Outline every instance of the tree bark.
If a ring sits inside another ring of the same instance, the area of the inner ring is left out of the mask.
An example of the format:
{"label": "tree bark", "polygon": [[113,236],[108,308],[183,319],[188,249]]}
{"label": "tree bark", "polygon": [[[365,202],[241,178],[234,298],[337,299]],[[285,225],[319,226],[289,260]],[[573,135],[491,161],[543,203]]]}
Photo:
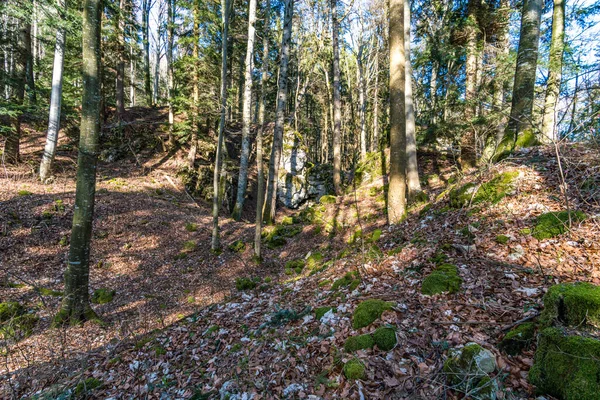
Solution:
{"label": "tree bark", "polygon": [[526,131],[533,129],[532,116],[536,73],[540,31],[540,23],[543,3],[542,0],[524,0],[521,19],[521,23],[519,43],[517,55],[517,62],[514,81],[510,117],[505,134],[505,140],[510,147],[514,147],[518,137]]}
{"label": "tree bark", "polygon": [[89,258],[94,208],[97,154],[99,150],[99,137],[101,120],[100,111],[100,48],[101,0],[85,0],[83,11],[83,90],[81,127],[78,162],[76,193],[68,262],[65,274],[65,292],[60,311],[54,319],[54,325],[68,324],[78,324],[88,320],[97,318],[89,303]]}
{"label": "tree bark", "polygon": [[144,52],[144,93],[146,100],[147,106],[152,106],[152,90],[151,85],[150,62],[150,54],[149,31],[149,20],[151,4],[151,0],[143,0],[142,5],[142,37]]}
{"label": "tree bark", "polygon": [[119,0],[119,10],[116,16],[115,26],[117,30],[118,44],[118,55],[116,75],[116,104],[118,119],[121,121],[125,112],[124,95],[124,85],[125,63],[125,47],[124,32],[125,0]]}
{"label": "tree bark", "polygon": [[[60,126],[62,93],[64,59],[66,32],[66,28],[62,26],[57,29],[54,57],[50,106],[48,128],[46,142],[40,166],[39,177],[42,182],[46,181],[49,178],[53,161],[55,156]],[[61,21],[64,22],[64,18],[63,14],[66,13],[65,0],[58,0],[57,4],[57,8]]]}
{"label": "tree bark", "polygon": [[406,211],[406,143],[405,98],[405,68],[404,17],[404,0],[389,0],[389,37],[390,81],[389,85],[390,111],[390,167],[387,211],[389,224],[398,224],[404,219]]}
{"label": "tree bark", "polygon": [[285,0],[284,5],[285,9],[284,14],[283,29],[283,33],[281,45],[281,50],[277,99],[276,114],[273,141],[269,163],[269,175],[267,185],[267,191],[265,207],[264,220],[268,223],[273,223],[275,216],[277,193],[277,183],[283,142],[284,124],[284,116],[287,99],[287,90],[289,51],[292,29],[293,5],[293,0]]}
{"label": "tree bark", "polygon": [[553,142],[556,138],[555,132],[556,126],[556,105],[559,95],[561,83],[564,43],[565,19],[565,4],[564,0],[554,0],[553,10],[552,31],[551,43],[549,59],[549,71],[544,106],[544,111],[542,123],[542,139],[548,142]]}
{"label": "tree bark", "polygon": [[194,0],[193,21],[193,32],[192,34],[194,42],[193,47],[193,77],[192,81],[193,89],[192,122],[192,128],[190,144],[190,150],[188,154],[188,167],[193,171],[197,151],[198,135],[200,125],[199,110],[199,74],[200,72],[198,62],[199,64],[199,52],[200,30],[199,32],[200,15],[199,2]]}
{"label": "tree bark", "polygon": [[334,190],[337,196],[342,193],[341,176],[341,148],[342,144],[341,131],[341,103],[340,80],[340,73],[339,38],[339,22],[337,12],[337,0],[331,0],[332,35],[333,59],[333,135],[332,139],[333,155],[333,176]]}
{"label": "tree bark", "polygon": [[168,104],[169,142],[170,147],[175,146],[175,140],[173,132],[174,115],[173,104],[173,58],[174,36],[174,0],[167,0],[167,36],[168,34],[167,43],[167,96]]}
{"label": "tree bark", "polygon": [[256,141],[257,161],[257,200],[255,224],[254,251],[256,256],[260,261],[261,255],[261,247],[264,198],[265,196],[263,162],[263,138],[265,118],[266,96],[266,86],[268,78],[269,42],[268,34],[270,23],[270,0],[266,0],[264,15],[263,48],[261,79],[261,95],[258,116],[258,125]]}
{"label": "tree bark", "polygon": [[243,92],[242,120],[243,124],[242,131],[242,144],[236,202],[232,215],[233,219],[239,221],[243,208],[248,176],[248,168],[250,152],[250,135],[252,96],[252,80],[253,60],[255,33],[256,9],[256,0],[249,0],[248,23],[248,37],[245,62],[245,72]]}
{"label": "tree bark", "polygon": [[366,86],[364,74],[364,67],[363,58],[364,46],[361,45],[357,57],[357,70],[359,90],[359,100],[360,132],[360,136],[361,144],[360,150],[361,160],[365,160],[367,152],[367,143],[366,120]]}
{"label": "tree bark", "polygon": [[213,224],[211,246],[212,250],[216,251],[220,249],[219,231],[218,219],[221,199],[219,195],[221,172],[223,161],[223,144],[224,140],[227,105],[227,61],[228,39],[230,8],[231,0],[221,0],[222,22],[221,52],[222,52],[220,97],[221,101],[221,111],[217,143],[215,164],[213,180],[213,208],[212,210]]}
{"label": "tree bark", "polygon": [[27,89],[26,91],[29,104],[36,104],[37,100],[34,76],[34,59],[33,55],[31,31],[32,31],[31,21],[29,20],[30,16],[27,16],[23,27],[23,39],[25,55],[25,80]]}
{"label": "tree bark", "polygon": [[416,132],[415,123],[415,113],[413,100],[412,81],[412,69],[410,57],[410,36],[411,22],[410,5],[409,1],[404,1],[404,40],[406,73],[405,80],[405,102],[406,124],[406,142],[407,164],[406,170],[407,178],[408,199],[416,199],[422,191],[419,178],[417,156]]}
{"label": "tree bark", "polygon": [[379,61],[378,52],[376,52],[375,59],[375,74],[374,91],[373,95],[374,99],[373,108],[373,132],[372,151],[378,151],[380,147],[379,128]]}
{"label": "tree bark", "polygon": [[[469,124],[476,115],[476,107],[477,65],[477,51],[478,23],[476,15],[479,7],[479,0],[469,0],[468,5],[467,32],[466,71],[465,100],[466,106],[465,119]],[[477,157],[475,133],[471,125],[465,130],[461,139],[461,145],[460,164],[462,169],[465,170],[476,166],[477,162]]]}

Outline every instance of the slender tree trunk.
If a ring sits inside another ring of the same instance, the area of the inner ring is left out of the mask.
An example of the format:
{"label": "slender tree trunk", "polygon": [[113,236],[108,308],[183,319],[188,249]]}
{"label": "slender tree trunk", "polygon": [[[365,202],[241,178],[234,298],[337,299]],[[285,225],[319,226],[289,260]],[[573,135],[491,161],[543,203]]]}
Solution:
{"label": "slender tree trunk", "polygon": [[263,47],[261,80],[261,95],[258,116],[258,125],[256,142],[257,160],[257,200],[255,224],[254,251],[256,256],[260,261],[261,255],[261,241],[263,214],[265,191],[263,164],[263,138],[265,119],[266,95],[266,86],[268,78],[269,42],[268,34],[270,25],[270,0],[266,0],[264,15]]}
{"label": "slender tree trunk", "polygon": [[152,101],[151,77],[150,70],[150,53],[149,30],[149,23],[151,3],[152,0],[143,0],[142,5],[142,37],[144,52],[144,93],[146,100],[147,106],[152,106]]}
{"label": "slender tree trunk", "polygon": [[374,91],[373,95],[374,99],[373,108],[373,134],[372,151],[376,151],[380,148],[379,125],[379,55],[376,51],[375,60],[375,76]]}
{"label": "slender tree trunk", "polygon": [[273,141],[269,163],[269,175],[267,185],[267,191],[265,207],[264,220],[268,223],[272,223],[275,218],[275,214],[277,195],[277,182],[283,142],[284,120],[285,107],[287,102],[287,90],[289,51],[292,29],[293,5],[293,0],[285,0],[284,3],[285,10],[284,15],[279,74],[276,113]]}
{"label": "slender tree trunk", "polygon": [[116,16],[116,25],[118,41],[118,53],[116,83],[116,104],[118,119],[121,121],[125,112],[124,95],[125,56],[125,42],[124,38],[125,18],[125,0],[119,0],[119,11]]}
{"label": "slender tree trunk", "polygon": [[410,36],[411,22],[410,5],[409,1],[404,1],[404,35],[406,75],[405,78],[405,102],[406,124],[406,142],[407,164],[406,170],[408,198],[415,199],[422,191],[419,178],[417,158],[416,130],[415,125],[415,113],[413,101],[412,80],[412,69],[410,57]]}
{"label": "slender tree trunk", "polygon": [[199,58],[199,48],[200,34],[199,30],[200,16],[199,2],[196,0],[194,3],[194,9],[193,14],[194,18],[193,27],[193,38],[194,42],[193,47],[193,77],[192,81],[193,86],[192,127],[190,146],[190,150],[188,156],[188,165],[190,169],[194,169],[194,165],[197,151],[198,135],[200,123],[199,108]]}
{"label": "slender tree trunk", "polygon": [[[469,0],[468,4],[467,33],[466,77],[465,98],[466,108],[465,119],[469,124],[476,115],[476,107],[477,67],[477,51],[478,23],[476,15],[479,5],[479,0]],[[475,131],[470,126],[466,128],[461,139],[461,146],[460,165],[463,170],[475,167],[477,162],[477,157]]]}
{"label": "slender tree trunk", "polygon": [[556,105],[559,95],[561,83],[562,68],[564,45],[565,17],[565,4],[564,0],[554,0],[551,43],[549,61],[549,71],[544,106],[544,111],[542,123],[542,138],[546,141],[550,142],[556,139],[555,131],[556,119]]}
{"label": "slender tree trunk", "polygon": [[[41,181],[44,182],[49,178],[53,161],[55,156],[60,126],[63,74],[65,43],[65,37],[66,35],[65,28],[61,26],[57,31],[55,47],[52,80],[52,84],[48,128],[46,142],[40,166],[39,176]],[[65,0],[58,0],[57,8],[61,21],[64,21],[63,13],[66,13]]]}
{"label": "slender tree trunk", "polygon": [[130,107],[134,107],[136,103],[135,100],[135,80],[136,82],[135,75],[135,63],[133,49],[133,45],[131,45],[130,48],[130,100]]}
{"label": "slender tree trunk", "polygon": [[230,8],[231,0],[221,0],[222,20],[222,41],[221,86],[220,91],[221,107],[221,111],[217,143],[215,164],[213,180],[213,208],[212,212],[213,220],[213,225],[211,247],[214,252],[220,249],[218,217],[219,217],[220,201],[221,200],[219,195],[221,172],[223,160],[223,146],[225,130],[225,122],[227,107],[227,61],[228,39]]}
{"label": "slender tree trunk", "polygon": [[332,139],[333,151],[333,178],[334,188],[336,195],[342,194],[341,171],[341,148],[342,144],[341,129],[341,103],[340,80],[340,73],[339,38],[339,21],[337,13],[337,0],[331,0],[332,36],[333,58],[333,135]]}
{"label": "slender tree trunk", "polygon": [[169,144],[171,147],[175,145],[175,140],[173,132],[174,115],[173,104],[173,57],[174,35],[174,0],[167,0],[167,44],[167,90],[168,108],[169,116],[168,114],[169,132]]}
{"label": "slender tree trunk", "polygon": [[357,59],[357,68],[359,91],[359,103],[360,107],[359,111],[360,119],[360,131],[361,149],[360,147],[361,160],[365,160],[367,152],[367,143],[366,120],[366,85],[364,75],[363,52],[364,47],[361,45]]}
{"label": "slender tree trunk", "polygon": [[242,144],[239,173],[236,202],[232,215],[235,220],[239,220],[242,213],[247,183],[249,158],[250,154],[250,136],[252,92],[252,80],[253,60],[255,33],[256,9],[256,0],[249,0],[248,23],[248,37],[245,64],[245,72],[243,92],[243,101],[242,120],[243,124],[242,133]]}
{"label": "slender tree trunk", "polygon": [[99,137],[101,120],[100,111],[100,64],[101,44],[100,37],[101,11],[101,0],[85,0],[83,11],[83,90],[81,127],[77,174],[77,184],[68,263],[65,274],[65,292],[60,311],[55,317],[54,324],[58,325],[67,323],[75,325],[98,317],[90,307],[88,290],[89,282],[89,257],[94,209],[97,155],[99,150]]}
{"label": "slender tree trunk", "polygon": [[404,219],[406,211],[406,137],[405,104],[405,54],[404,31],[404,0],[389,0],[389,37],[390,81],[389,85],[390,91],[390,168],[387,211],[388,209],[388,219],[390,224],[398,224]]}
{"label": "slender tree trunk", "polygon": [[431,105],[431,123],[435,125],[438,121],[437,100],[438,76],[438,72],[439,64],[436,60],[432,60],[430,81],[429,84],[429,93]]}
{"label": "slender tree trunk", "polygon": [[543,3],[542,0],[524,0],[521,19],[521,25],[516,69],[513,87],[512,102],[510,116],[505,135],[505,138],[508,144],[513,147],[518,137],[526,131],[531,131],[533,127],[532,116],[536,73],[540,31],[540,23]]}
{"label": "slender tree trunk", "polygon": [[31,33],[32,29],[31,22],[27,15],[23,29],[23,39],[25,54],[25,63],[26,85],[27,89],[26,91],[29,104],[37,104],[37,99],[35,87],[34,72],[34,61],[32,45],[32,38]]}

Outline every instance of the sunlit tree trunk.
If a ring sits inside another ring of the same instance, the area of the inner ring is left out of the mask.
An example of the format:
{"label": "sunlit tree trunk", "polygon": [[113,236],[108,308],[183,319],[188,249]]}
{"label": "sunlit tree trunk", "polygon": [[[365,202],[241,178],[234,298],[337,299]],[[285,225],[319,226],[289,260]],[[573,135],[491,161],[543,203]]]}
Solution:
{"label": "sunlit tree trunk", "polygon": [[373,132],[372,151],[378,151],[380,146],[379,129],[379,53],[376,51],[374,65],[375,63],[375,77],[373,97],[374,97],[373,110]]}
{"label": "sunlit tree trunk", "polygon": [[279,75],[276,112],[273,141],[269,163],[269,173],[267,185],[267,191],[264,215],[264,221],[271,224],[275,218],[275,214],[277,194],[277,182],[283,142],[284,122],[285,107],[287,100],[287,90],[289,51],[292,29],[293,5],[293,0],[285,0],[284,4],[285,8],[283,26],[283,33],[281,47]]}
{"label": "sunlit tree trunk", "polygon": [[222,21],[221,52],[222,52],[221,63],[221,73],[220,96],[221,104],[219,129],[217,143],[213,181],[213,207],[212,211],[213,223],[211,246],[213,251],[219,250],[220,246],[218,221],[221,197],[219,196],[220,188],[221,172],[223,161],[223,144],[224,140],[227,105],[227,59],[228,39],[229,21],[231,0],[221,0]]}
{"label": "sunlit tree trunk", "polygon": [[175,140],[173,130],[174,117],[173,102],[172,95],[173,97],[173,58],[174,36],[174,0],[167,0],[167,54],[166,53],[167,61],[167,89],[168,109],[169,113],[168,117],[169,129],[169,142],[170,146],[175,146]]}
{"label": "sunlit tree trunk", "polygon": [[268,34],[270,25],[270,0],[266,0],[264,14],[263,49],[261,73],[261,85],[260,89],[261,93],[258,117],[258,124],[256,141],[257,161],[257,200],[255,224],[255,228],[254,249],[255,255],[259,260],[261,257],[261,241],[263,214],[265,191],[263,163],[263,138],[265,119],[266,93],[266,86],[268,78],[269,42]]}
{"label": "sunlit tree trunk", "polygon": [[513,89],[510,117],[505,135],[506,142],[512,147],[519,136],[533,128],[532,117],[537,62],[540,31],[540,23],[543,3],[542,0],[524,0],[521,19],[521,24],[516,68]]}
{"label": "sunlit tree trunk", "polygon": [[125,18],[125,0],[119,0],[119,10],[115,17],[115,26],[117,30],[118,45],[118,56],[116,74],[116,105],[119,121],[121,121],[125,112],[124,95],[124,85],[125,63],[125,42],[124,38]]}
{"label": "sunlit tree trunk", "polygon": [[[46,181],[49,178],[53,161],[55,156],[60,126],[63,74],[66,28],[62,26],[57,29],[54,58],[49,116],[48,128],[46,142],[40,166],[39,177],[42,182]],[[64,0],[58,0],[57,5],[57,10],[61,18],[61,22],[65,21],[63,15],[66,11]]]}
{"label": "sunlit tree trunk", "polygon": [[361,156],[361,160],[364,160],[366,158],[367,150],[367,143],[366,120],[366,82],[365,84],[363,57],[364,46],[361,46],[358,53],[357,60],[357,74],[359,90],[359,101],[360,131],[360,135],[361,145],[360,150]]}
{"label": "sunlit tree trunk", "polygon": [[193,72],[192,83],[193,87],[192,124],[192,129],[190,143],[190,150],[188,154],[188,167],[193,170],[197,151],[199,125],[200,127],[199,104],[199,75],[200,71],[199,66],[199,49],[200,33],[199,29],[200,17],[200,5],[198,1],[194,1],[193,20],[193,31],[192,35],[194,40],[193,47]]}
{"label": "sunlit tree trunk", "polygon": [[341,148],[342,144],[341,129],[341,100],[340,83],[339,28],[339,21],[337,13],[337,0],[331,0],[332,34],[333,66],[333,135],[332,139],[333,155],[333,180],[335,193],[339,196],[342,192],[341,177]]}
{"label": "sunlit tree trunk", "polygon": [[61,308],[54,320],[55,325],[66,324],[78,324],[88,320],[97,318],[90,306],[88,289],[89,285],[89,259],[94,209],[97,155],[99,150],[99,137],[101,120],[100,111],[100,33],[101,13],[100,0],[85,0],[83,11],[83,86],[82,109],[75,203],[72,226],[68,263],[65,274],[65,290]]}
{"label": "sunlit tree trunk", "polygon": [[130,107],[134,107],[136,102],[135,101],[135,80],[136,82],[135,75],[135,63],[133,49],[133,45],[131,45],[130,48],[130,91]]}
{"label": "sunlit tree trunk", "polygon": [[242,136],[242,144],[236,202],[232,215],[235,220],[239,220],[242,213],[247,183],[249,158],[250,154],[250,136],[252,92],[252,80],[253,60],[255,33],[256,9],[256,0],[249,0],[248,23],[248,36],[245,63],[245,72],[243,92],[242,123],[243,121]]}
{"label": "sunlit tree trunk", "polygon": [[407,167],[406,166],[408,199],[415,199],[422,191],[419,178],[417,156],[416,132],[415,123],[415,112],[413,100],[412,79],[412,67],[410,57],[410,34],[411,24],[410,3],[406,0],[404,3],[404,24],[405,70],[405,103],[406,125],[406,145]]}
{"label": "sunlit tree trunk", "polygon": [[32,38],[31,34],[32,30],[31,21],[31,15],[26,15],[22,31],[22,35],[25,54],[24,53],[25,61],[25,79],[27,89],[26,91],[29,104],[36,104],[37,100],[34,76],[34,60],[32,44]]}
{"label": "sunlit tree trunk", "polygon": [[[467,39],[466,62],[466,69],[465,100],[466,106],[465,121],[471,123],[476,114],[477,105],[476,107],[477,65],[478,52],[477,47],[478,25],[476,14],[479,4],[479,0],[469,0],[468,5],[468,16],[466,24]],[[477,158],[475,132],[472,126],[468,126],[464,132],[461,139],[461,146],[460,163],[462,169],[468,169],[476,166]]]}
{"label": "sunlit tree trunk", "polygon": [[405,98],[405,61],[404,24],[404,0],[389,0],[389,38],[390,80],[389,84],[390,114],[390,164],[388,198],[387,210],[389,223],[394,224],[400,223],[404,219],[406,211],[406,143]]}
{"label": "sunlit tree trunk", "polygon": [[561,83],[563,55],[564,49],[565,13],[565,4],[564,0],[554,0],[551,43],[549,59],[549,68],[547,85],[545,97],[543,118],[542,123],[542,139],[546,141],[553,141],[556,137],[555,133],[556,117],[556,106],[559,95]]}
{"label": "sunlit tree trunk", "polygon": [[152,101],[151,75],[150,70],[150,53],[149,30],[150,9],[151,9],[152,0],[142,0],[142,38],[144,53],[144,93],[146,100],[147,106],[152,106]]}

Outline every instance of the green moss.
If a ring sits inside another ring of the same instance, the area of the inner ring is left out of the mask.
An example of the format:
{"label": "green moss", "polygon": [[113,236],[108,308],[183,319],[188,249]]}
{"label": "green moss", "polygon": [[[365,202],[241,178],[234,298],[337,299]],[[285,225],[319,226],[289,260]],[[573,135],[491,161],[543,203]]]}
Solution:
{"label": "green moss", "polygon": [[382,233],[382,231],[381,229],[377,229],[373,231],[371,235],[368,239],[367,241],[370,243],[376,243],[379,239]]}
{"label": "green moss", "polygon": [[319,282],[318,285],[321,288],[326,286],[332,283],[331,280],[327,279],[324,280]]}
{"label": "green moss", "polygon": [[183,247],[182,251],[185,252],[191,252],[195,250],[197,245],[196,246],[196,242],[192,240],[191,240],[183,243]]}
{"label": "green moss", "polygon": [[529,381],[536,386],[538,393],[551,395],[561,399],[570,400],[588,400],[597,399],[600,392],[600,341],[595,339],[578,336],[569,336],[559,329],[555,328],[547,328],[540,333],[535,357],[534,364],[529,373]]}
{"label": "green moss", "polygon": [[530,235],[532,232],[533,231],[529,228],[524,228],[520,229],[519,233],[524,236]]}
{"label": "green moss", "polygon": [[522,350],[526,348],[533,342],[535,331],[535,323],[525,323],[516,327],[507,333],[499,344],[499,347],[508,354],[513,356],[519,354]]}
{"label": "green moss", "polygon": [[203,335],[205,336],[210,335],[215,332],[219,330],[221,328],[217,325],[213,325],[206,330]]}
{"label": "green moss", "polygon": [[[535,225],[533,229],[533,236],[539,240],[550,238],[557,236],[564,233],[568,230],[569,215],[569,211],[562,211],[560,212],[551,212],[543,214],[537,217],[535,221]],[[580,211],[571,212],[571,219],[573,223],[577,223],[586,219],[586,215]]]}
{"label": "green moss", "polygon": [[391,310],[392,304],[378,299],[370,299],[361,302],[356,308],[352,317],[352,325],[354,329],[359,329],[369,325],[379,318],[380,318],[384,311]]}
{"label": "green moss", "polygon": [[78,398],[82,397],[92,390],[99,388],[103,385],[103,382],[96,378],[90,377],[79,383],[78,383],[73,392],[74,396]]}
{"label": "green moss", "polygon": [[451,190],[449,195],[450,201],[450,207],[459,208],[469,204],[476,204],[486,202],[497,203],[505,197],[512,189],[516,180],[519,175],[519,171],[508,171],[497,175],[487,183],[484,183],[477,188],[477,185],[473,183],[467,183],[459,188]]}
{"label": "green moss", "polygon": [[298,274],[300,274],[304,268],[307,262],[303,259],[294,259],[296,260],[291,260],[287,262],[286,261],[285,268],[286,274],[291,275],[291,273],[286,272],[288,271],[293,271],[297,273]]}
{"label": "green moss", "polygon": [[394,329],[387,327],[379,327],[373,334],[373,339],[378,348],[383,351],[390,351],[396,346],[397,342],[396,333]]}
{"label": "green moss", "polygon": [[430,261],[436,265],[439,265],[444,263],[448,260],[448,256],[442,252],[438,252],[434,254],[429,260]]}
{"label": "green moss", "polygon": [[326,313],[332,310],[336,311],[335,310],[333,307],[325,306],[323,307],[319,307],[314,310],[316,320],[320,320]]}
{"label": "green moss", "polygon": [[196,232],[198,228],[198,225],[195,223],[186,223],[185,228],[188,232]]}
{"label": "green moss", "polygon": [[91,298],[92,303],[97,304],[103,304],[111,302],[116,292],[115,290],[110,290],[105,288],[101,288],[94,291]]}
{"label": "green moss", "polygon": [[2,302],[0,305],[0,322],[5,322],[13,318],[21,315],[25,313],[25,310],[23,306],[17,302]]}
{"label": "green moss", "polygon": [[518,136],[515,144],[517,148],[527,148],[539,145],[540,143],[536,137],[535,134],[532,129],[528,129],[524,131]]}
{"label": "green moss", "polygon": [[496,236],[496,242],[502,244],[507,244],[509,240],[509,237],[501,234]]}
{"label": "green moss", "polygon": [[456,266],[451,264],[442,264],[423,280],[421,292],[426,295],[432,295],[442,293],[444,292],[453,293],[457,292],[460,288],[462,281],[458,273],[458,270]]}
{"label": "green moss", "polygon": [[350,353],[359,350],[368,349],[373,347],[375,343],[373,336],[370,334],[363,334],[365,335],[350,336],[346,341],[344,345],[344,350]]}
{"label": "green moss", "polygon": [[283,217],[281,221],[281,225],[291,225],[295,222],[294,221],[293,217],[289,216],[285,216],[287,217]]}
{"label": "green moss", "polygon": [[33,193],[27,190],[20,190],[16,193],[20,196],[28,196],[33,194]]}
{"label": "green moss", "polygon": [[248,278],[244,277],[239,277],[241,278],[236,278],[235,285],[236,285],[236,289],[241,291],[246,290],[250,290],[255,288],[257,284],[253,279]]}
{"label": "green moss", "polygon": [[449,195],[449,202],[451,207],[456,208],[460,208],[470,203],[472,198],[476,195],[472,194],[477,191],[477,185],[473,183],[468,183],[460,187],[450,190]]}
{"label": "green moss", "polygon": [[476,343],[469,343],[459,350],[452,353],[444,363],[443,370],[451,384],[455,385],[458,389],[471,388],[476,387],[480,380],[485,377],[494,372],[496,368],[496,362],[493,354]]}
{"label": "green moss", "polygon": [[55,297],[62,296],[63,294],[63,292],[50,289],[46,288],[39,288],[39,293],[44,296],[51,296]]}
{"label": "green moss", "polygon": [[0,325],[0,337],[7,339],[18,340],[31,335],[35,326],[40,319],[34,314],[28,314],[23,311],[24,313],[14,316]]}
{"label": "green moss", "polygon": [[363,363],[358,359],[354,358],[349,361],[344,365],[343,370],[344,374],[347,379],[352,380],[363,379],[365,376],[365,367]]}
{"label": "green moss", "polygon": [[306,267],[310,270],[314,270],[320,266],[322,261],[324,257],[323,256],[320,252],[313,252],[306,260]]}
{"label": "green moss", "polygon": [[351,272],[347,272],[342,278],[335,280],[332,286],[331,290],[336,290],[342,287],[353,286],[355,287],[350,289],[353,290],[360,284],[360,276],[357,270]]}
{"label": "green moss", "polygon": [[68,237],[66,236],[62,236],[61,239],[60,239],[58,244],[63,247],[68,245]]}
{"label": "green moss", "polygon": [[586,282],[579,282],[577,283],[566,283],[553,286],[549,288],[543,299],[544,307],[540,320],[544,326],[549,326],[556,322],[559,322],[568,326],[579,327],[592,326],[600,329],[600,287]]}
{"label": "green moss", "polygon": [[246,244],[241,240],[236,240],[228,246],[229,250],[233,251],[234,252],[239,253],[243,252],[246,248]]}
{"label": "green moss", "polygon": [[321,197],[319,201],[320,204],[335,204],[337,200],[336,196],[330,195],[325,195]]}

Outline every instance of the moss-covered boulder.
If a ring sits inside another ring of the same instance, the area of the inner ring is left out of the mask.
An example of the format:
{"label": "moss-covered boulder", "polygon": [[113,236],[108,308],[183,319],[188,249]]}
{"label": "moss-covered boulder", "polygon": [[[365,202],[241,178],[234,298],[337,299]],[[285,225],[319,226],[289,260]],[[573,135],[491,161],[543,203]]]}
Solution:
{"label": "moss-covered boulder", "polygon": [[385,327],[379,327],[372,335],[374,342],[380,350],[385,351],[390,351],[395,347],[397,343],[396,331],[392,328],[383,326]]}
{"label": "moss-covered boulder", "polygon": [[321,264],[324,257],[323,256],[320,252],[314,252],[309,255],[306,259],[306,266],[310,271],[317,269]]}
{"label": "moss-covered boulder", "polygon": [[525,323],[518,326],[508,332],[501,341],[499,345],[500,349],[513,356],[519,354],[524,349],[530,346],[534,339],[535,335],[535,324],[530,322],[531,323]]}
{"label": "moss-covered boulder", "polygon": [[94,291],[91,298],[92,303],[97,304],[103,304],[108,303],[112,301],[114,296],[116,293],[116,291],[105,288],[101,288]]}
{"label": "moss-covered boulder", "polygon": [[359,303],[352,316],[352,325],[354,329],[359,329],[369,325],[381,317],[384,311],[390,310],[393,304],[377,299],[370,299]]}
{"label": "moss-covered boulder", "polygon": [[478,186],[474,183],[468,183],[458,188],[451,190],[449,194],[450,206],[456,208],[460,208],[470,204],[476,204],[486,202],[494,204],[497,203],[513,191],[515,182],[519,175],[519,171],[508,171],[497,175],[489,181]]}
{"label": "moss-covered boulder", "polygon": [[579,282],[575,283],[566,283],[560,284],[550,287],[543,299],[544,307],[540,320],[544,326],[550,326],[557,322],[566,326],[583,328],[588,327],[600,328],[600,287],[586,282]]}
{"label": "moss-covered boulder", "polygon": [[357,288],[361,281],[358,271],[352,271],[346,273],[343,277],[338,279],[333,282],[331,289],[336,290],[343,287],[348,287],[352,291]]}
{"label": "moss-covered boulder", "polygon": [[[569,211],[561,211],[559,212],[551,212],[539,215],[535,220],[535,224],[532,233],[533,236],[539,240],[551,238],[567,232],[569,220]],[[571,222],[575,223],[580,222],[586,219],[586,215],[580,211],[570,211],[571,218]]]}
{"label": "moss-covered boulder", "polygon": [[478,399],[495,399],[495,382],[491,382],[490,375],[496,370],[497,366],[496,359],[494,354],[475,343],[469,343],[462,348],[451,350],[449,358],[445,361],[443,369],[448,381],[455,389],[469,394],[469,398]]}
{"label": "moss-covered boulder", "polygon": [[285,267],[285,272],[287,275],[291,275],[294,271],[296,274],[300,274],[304,268],[307,262],[303,259],[294,259],[296,260],[291,260],[286,262]]}
{"label": "moss-covered boulder", "polygon": [[558,328],[547,328],[540,333],[533,366],[529,373],[529,381],[537,387],[538,393],[551,395],[560,399],[571,400],[587,400],[598,399],[600,395],[600,340],[576,335],[570,335]]}
{"label": "moss-covered boulder", "polygon": [[354,358],[345,363],[343,370],[344,374],[347,379],[352,380],[363,379],[365,376],[365,366],[358,358]]}
{"label": "moss-covered boulder", "polygon": [[373,347],[375,343],[373,336],[370,334],[363,334],[365,335],[350,336],[346,341],[344,345],[344,350],[347,352],[353,352],[358,350],[369,349]]}
{"label": "moss-covered boulder", "polygon": [[452,264],[442,264],[432,271],[423,281],[421,289],[421,292],[426,295],[432,295],[446,292],[449,293],[454,293],[458,291],[462,283],[462,280],[459,275],[457,267]]}

